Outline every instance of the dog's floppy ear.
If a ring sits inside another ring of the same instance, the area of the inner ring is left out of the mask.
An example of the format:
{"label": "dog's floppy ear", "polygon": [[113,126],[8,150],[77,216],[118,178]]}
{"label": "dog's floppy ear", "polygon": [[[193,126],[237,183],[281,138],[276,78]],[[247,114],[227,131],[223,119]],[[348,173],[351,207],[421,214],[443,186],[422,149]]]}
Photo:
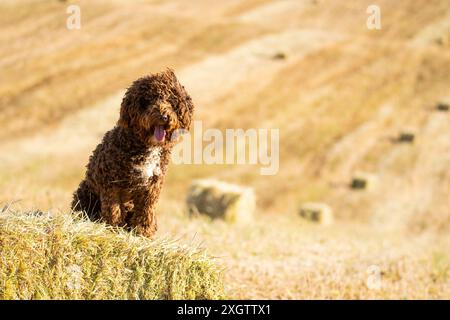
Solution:
{"label": "dog's floppy ear", "polygon": [[124,128],[128,128],[131,127],[131,117],[129,113],[129,106],[131,102],[131,96],[130,89],[128,89],[122,101],[121,106],[120,113],[120,117],[118,121],[118,125]]}
{"label": "dog's floppy ear", "polygon": [[194,109],[194,105],[193,104],[192,99],[189,94],[188,95],[184,88],[182,85],[182,89],[185,94],[186,94],[182,103],[182,107],[180,111],[181,121],[183,125],[186,130],[190,130]]}
{"label": "dog's floppy ear", "polygon": [[162,73],[165,78],[169,80],[170,85],[170,89],[175,97],[176,97],[175,110],[178,116],[180,122],[183,129],[188,130],[190,129],[194,107],[192,100],[190,96],[186,91],[185,87],[181,85],[176,76],[174,70],[170,68],[166,68],[166,70]]}

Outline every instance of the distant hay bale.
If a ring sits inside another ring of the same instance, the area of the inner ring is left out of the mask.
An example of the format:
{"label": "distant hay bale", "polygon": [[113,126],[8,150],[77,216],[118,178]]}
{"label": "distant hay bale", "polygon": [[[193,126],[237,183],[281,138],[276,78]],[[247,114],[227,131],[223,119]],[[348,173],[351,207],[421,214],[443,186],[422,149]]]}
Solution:
{"label": "distant hay bale", "polygon": [[304,203],[300,208],[300,216],[305,219],[314,222],[324,225],[328,225],[332,224],[334,220],[333,215],[332,209],[326,204],[322,203]]}
{"label": "distant hay bale", "polygon": [[277,60],[286,60],[287,58],[287,54],[284,52],[278,52],[272,56],[272,59]]}
{"label": "distant hay bale", "polygon": [[223,182],[211,179],[202,179],[193,182],[188,192],[187,199],[187,204],[190,214],[204,214],[214,219],[218,218],[223,219],[228,222],[249,222],[253,219],[253,215],[256,207],[256,201],[254,192],[252,188],[244,187]]}
{"label": "distant hay bale", "polygon": [[378,180],[377,176],[373,174],[369,173],[361,172],[357,172],[353,175],[350,187],[355,190],[372,190],[377,187]]}
{"label": "distant hay bale", "polygon": [[0,299],[217,299],[223,297],[223,288],[220,270],[203,251],[161,240],[152,240],[135,236],[131,233],[109,227],[66,214],[53,215],[48,213],[15,213],[0,209]]}
{"label": "distant hay bale", "polygon": [[436,110],[444,112],[448,112],[450,108],[449,104],[447,103],[438,103],[436,106]]}
{"label": "distant hay bale", "polygon": [[450,37],[443,35],[441,35],[435,39],[435,42],[437,45],[445,47],[450,45]]}
{"label": "distant hay bale", "polygon": [[415,133],[411,131],[402,131],[404,132],[400,132],[398,138],[397,137],[397,142],[402,143],[414,143],[415,139]]}

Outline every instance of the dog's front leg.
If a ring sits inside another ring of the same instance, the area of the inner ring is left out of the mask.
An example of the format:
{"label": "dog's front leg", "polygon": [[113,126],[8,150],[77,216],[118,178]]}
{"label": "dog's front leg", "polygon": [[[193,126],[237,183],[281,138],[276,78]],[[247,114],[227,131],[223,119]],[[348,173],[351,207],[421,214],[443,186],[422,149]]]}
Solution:
{"label": "dog's front leg", "polygon": [[100,194],[101,208],[101,217],[103,221],[113,226],[124,226],[124,218],[121,211],[120,202],[120,198],[118,192],[108,191],[101,195]]}
{"label": "dog's front leg", "polygon": [[134,230],[137,234],[142,235],[149,238],[153,237],[157,230],[157,223],[155,213],[155,204],[151,200],[148,194],[142,193],[138,198],[134,200],[134,205],[133,214],[129,222],[129,227]]}

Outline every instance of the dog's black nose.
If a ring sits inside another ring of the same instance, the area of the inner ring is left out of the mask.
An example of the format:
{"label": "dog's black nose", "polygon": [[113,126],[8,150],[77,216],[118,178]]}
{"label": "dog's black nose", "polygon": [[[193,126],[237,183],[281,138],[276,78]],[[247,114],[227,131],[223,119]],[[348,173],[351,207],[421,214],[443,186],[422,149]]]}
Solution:
{"label": "dog's black nose", "polygon": [[166,115],[164,115],[161,117],[162,121],[167,122],[168,120],[168,116]]}

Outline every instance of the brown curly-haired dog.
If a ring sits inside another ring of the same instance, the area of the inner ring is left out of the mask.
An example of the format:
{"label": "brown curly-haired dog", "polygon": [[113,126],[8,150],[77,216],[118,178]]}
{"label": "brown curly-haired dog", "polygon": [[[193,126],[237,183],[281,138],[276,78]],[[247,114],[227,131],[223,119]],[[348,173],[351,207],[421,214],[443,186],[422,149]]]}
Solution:
{"label": "brown curly-haired dog", "polygon": [[157,229],[155,214],[155,206],[159,196],[169,161],[171,149],[176,142],[171,138],[176,129],[189,130],[194,107],[191,98],[177,79],[172,70],[167,71],[141,78],[135,81],[127,91],[122,101],[119,120],[114,128],[106,133],[101,144],[97,146],[90,158],[87,168],[86,176],[79,186],[73,197],[72,209],[76,211],[84,211],[91,220],[100,220],[114,226],[119,226],[134,230],[139,234],[149,237],[153,236]]}

